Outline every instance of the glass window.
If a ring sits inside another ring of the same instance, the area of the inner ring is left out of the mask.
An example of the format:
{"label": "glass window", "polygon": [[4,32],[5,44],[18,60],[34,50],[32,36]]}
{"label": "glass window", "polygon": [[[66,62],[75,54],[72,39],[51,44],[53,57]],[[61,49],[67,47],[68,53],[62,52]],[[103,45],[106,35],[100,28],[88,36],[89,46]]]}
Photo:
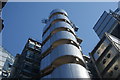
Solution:
{"label": "glass window", "polygon": [[38,73],[39,71],[39,69],[35,68],[32,70],[34,73]]}
{"label": "glass window", "polygon": [[97,30],[106,17],[108,13],[105,11],[100,18],[94,28],[95,32]]}
{"label": "glass window", "polygon": [[99,56],[97,52],[94,54],[94,59],[97,60]]}
{"label": "glass window", "polygon": [[29,45],[28,43],[29,47],[34,49],[35,43],[29,40]]}
{"label": "glass window", "polygon": [[27,51],[27,56],[26,57],[30,58],[34,58],[34,52],[32,51]]}
{"label": "glass window", "polygon": [[41,45],[40,44],[36,44],[36,46],[41,48]]}
{"label": "glass window", "polygon": [[103,62],[104,65],[106,63],[106,59],[104,59]]}
{"label": "glass window", "polygon": [[24,70],[26,70],[31,71],[31,67],[29,65],[25,64],[24,66]]}
{"label": "glass window", "polygon": [[107,56],[107,58],[110,58],[111,54],[109,53]]}
{"label": "glass window", "polygon": [[117,64],[114,68],[114,70],[118,70],[118,66]]}
{"label": "glass window", "polygon": [[[97,34],[100,35],[100,34],[104,29],[105,28],[107,23],[108,23],[111,18],[111,17],[112,16],[108,15],[100,26],[97,31]],[[103,35],[102,33],[101,35]]]}

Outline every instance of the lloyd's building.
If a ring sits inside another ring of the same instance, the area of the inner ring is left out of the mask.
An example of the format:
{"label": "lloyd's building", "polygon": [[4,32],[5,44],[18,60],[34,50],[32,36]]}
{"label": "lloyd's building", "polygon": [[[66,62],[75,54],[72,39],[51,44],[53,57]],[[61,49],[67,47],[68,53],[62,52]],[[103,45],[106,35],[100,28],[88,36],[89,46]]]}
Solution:
{"label": "lloyd's building", "polygon": [[68,15],[64,10],[60,9],[54,9],[50,14],[49,19],[43,21],[46,25],[43,30],[42,41],[41,61],[40,72],[41,70],[41,79],[46,78],[88,78],[88,79],[90,78],[89,75],[88,71],[87,71],[85,62],[83,58],[82,49],[81,51],[80,43],[83,41],[77,37],[75,33],[78,29],[73,23],[69,20]]}

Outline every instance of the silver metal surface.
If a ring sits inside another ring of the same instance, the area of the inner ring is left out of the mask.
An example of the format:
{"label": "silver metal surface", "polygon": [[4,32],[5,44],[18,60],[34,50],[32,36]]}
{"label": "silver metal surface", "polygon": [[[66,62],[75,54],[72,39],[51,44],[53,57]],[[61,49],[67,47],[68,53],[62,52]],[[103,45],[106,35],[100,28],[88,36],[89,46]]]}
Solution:
{"label": "silver metal surface", "polygon": [[[84,58],[83,60],[82,54],[79,49],[75,46],[71,44],[64,44],[60,45],[54,49],[53,49],[51,53],[48,53],[50,54],[46,56],[46,57],[42,59],[41,64],[41,69],[44,69],[45,68],[54,62],[59,58],[61,58],[58,60],[63,61],[65,62],[60,63],[62,62],[57,61],[58,66],[59,65],[63,63],[70,62],[74,62],[72,61],[76,58],[71,58],[73,57],[72,56],[77,58],[80,59],[84,64]],[[62,57],[65,56],[67,57]],[[69,57],[70,55],[71,57]]]}
{"label": "silver metal surface", "polygon": [[120,57],[119,60],[118,58],[116,62],[115,60],[115,62],[106,73],[103,77],[106,78],[117,78],[119,76],[120,72]]}
{"label": "silver metal surface", "polygon": [[72,31],[74,32],[72,33],[75,33],[74,30],[71,25],[63,21],[59,21],[57,22],[51,26],[51,31],[52,31],[57,28],[62,27],[64,27],[70,29]]}
{"label": "silver metal surface", "polygon": [[49,47],[50,49],[51,43],[49,39],[42,47],[41,52],[41,53],[45,52]]}
{"label": "silver metal surface", "polygon": [[72,22],[68,19],[69,18],[63,15],[60,14],[58,15],[53,16],[53,18],[51,18],[43,29],[43,32],[49,27],[52,22],[54,22],[54,20],[64,19],[70,23]]}
{"label": "silver metal surface", "polygon": [[[44,77],[42,78],[85,78],[90,79],[89,75],[86,69],[85,68],[85,64],[82,53],[79,47],[76,35],[74,31],[72,22],[69,20],[67,14],[64,10],[60,9],[54,9],[50,14],[49,20],[48,21],[44,29],[43,30],[44,33],[42,41],[44,43],[42,47],[42,53],[45,53],[42,55],[44,56],[44,54],[49,53],[42,59],[41,64],[41,69]],[[50,72],[53,71],[52,73]],[[48,49],[48,52],[47,51]]]}
{"label": "silver metal surface", "polygon": [[[97,63],[99,64],[97,65],[100,72],[101,73],[106,67],[113,59],[118,52],[117,51],[113,46],[107,53],[104,57],[100,62],[101,63]],[[108,59],[107,55],[110,54],[110,57]],[[104,62],[103,64],[103,60],[106,60],[105,64]]]}
{"label": "silver metal surface", "polygon": [[71,25],[63,21],[58,21],[60,22],[57,22],[51,26],[48,30],[44,35],[42,39],[44,39],[41,41],[43,41],[49,36],[51,32],[58,28],[62,28],[61,27],[70,29],[75,35],[74,29],[71,27]]}
{"label": "silver metal surface", "polygon": [[50,54],[48,55],[41,60],[41,65],[40,70],[42,70],[47,67],[50,66],[51,62],[51,58]]}
{"label": "silver metal surface", "polygon": [[56,15],[51,18],[50,19],[49,21],[50,23],[57,19],[64,19],[68,21],[70,23],[72,22],[67,18],[69,17],[65,17],[67,16],[60,14],[58,14]]}
{"label": "silver metal surface", "polygon": [[66,14],[68,16],[67,12],[62,9],[55,9],[49,14],[51,15],[55,13],[60,12]]}
{"label": "silver metal surface", "polygon": [[50,55],[51,55],[51,62],[52,62],[56,59],[62,56],[68,55],[75,56],[79,58],[84,62],[82,55],[82,54],[79,49],[75,46],[71,44],[63,44],[61,45],[60,45],[54,49],[52,51]]}
{"label": "silver metal surface", "polygon": [[50,48],[51,45],[56,41],[62,39],[68,39],[72,40],[77,43],[76,37],[70,32],[66,31],[62,31],[55,33],[42,47],[42,54],[44,52],[49,48]]}
{"label": "silver metal surface", "polygon": [[93,55],[95,60],[97,60],[101,55],[107,47],[108,46],[110,42],[106,39],[106,40],[103,41],[103,42]]}
{"label": "silver metal surface", "polygon": [[72,40],[77,43],[76,37],[70,32],[66,31],[62,31],[55,33],[50,39],[51,44],[52,43],[58,40],[63,39],[68,39]]}
{"label": "silver metal surface", "polygon": [[85,68],[82,66],[78,64],[65,64],[63,65],[62,65],[56,68],[51,74],[51,78],[89,78],[90,80],[89,75]]}

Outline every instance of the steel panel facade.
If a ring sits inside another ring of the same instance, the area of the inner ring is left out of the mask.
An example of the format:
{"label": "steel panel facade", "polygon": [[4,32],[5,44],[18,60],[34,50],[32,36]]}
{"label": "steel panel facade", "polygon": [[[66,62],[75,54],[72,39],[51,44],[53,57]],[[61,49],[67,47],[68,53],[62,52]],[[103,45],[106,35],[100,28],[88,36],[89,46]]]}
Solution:
{"label": "steel panel facade", "polygon": [[52,18],[48,21],[46,25],[43,29],[43,32],[47,29],[54,20],[64,19],[68,21],[70,23],[72,22],[68,19],[69,18],[63,15],[59,14],[59,15],[52,16],[54,17]]}
{"label": "steel panel facade", "polygon": [[42,39],[44,39],[41,41],[43,41],[49,36],[51,32],[58,28],[62,28],[61,27],[70,29],[75,35],[74,29],[71,27],[71,25],[63,21],[58,21],[60,22],[57,22],[51,26],[48,30],[44,35]]}
{"label": "steel panel facade", "polygon": [[56,68],[51,74],[51,78],[89,78],[89,77],[88,73],[84,67],[78,64],[66,64],[62,65]]}
{"label": "steel panel facade", "polygon": [[55,13],[60,12],[66,14],[68,16],[67,12],[62,9],[55,9],[49,14],[51,15]]}
{"label": "steel panel facade", "polygon": [[57,28],[62,27],[68,28],[72,31],[74,32],[72,33],[75,33],[73,27],[72,29],[71,25],[63,21],[59,21],[57,22],[51,26],[51,31],[52,31]]}
{"label": "steel panel facade", "polygon": [[[46,56],[41,62],[41,69],[43,69],[52,63],[57,59],[60,57],[68,55],[66,56],[73,56],[78,58],[83,61],[81,62],[84,62],[84,60],[82,56],[82,54],[79,49],[75,46],[71,44],[63,44],[61,45],[60,45],[54,49],[53,49],[51,53],[48,53],[50,54]],[[47,61],[47,59],[48,59],[48,60]],[[46,62],[47,62],[47,63],[46,64]]]}
{"label": "steel panel facade", "polygon": [[49,49],[51,45],[56,41],[62,39],[68,39],[72,40],[77,43],[76,37],[70,32],[66,31],[61,31],[56,33],[43,45],[42,52],[42,53],[48,49],[48,47]]}
{"label": "steel panel facade", "polygon": [[51,55],[51,59],[52,63],[56,58],[58,58],[62,56],[68,55],[75,56],[79,58],[84,62],[82,55],[80,51],[76,46],[69,44],[62,44],[64,45],[59,45],[59,46],[52,50]]}
{"label": "steel panel facade", "polygon": [[70,32],[66,31],[62,31],[55,33],[50,39],[51,43],[52,43],[58,40],[63,39],[68,39],[72,40],[77,43],[76,37]]}
{"label": "steel panel facade", "polygon": [[[81,51],[79,50],[82,49],[78,47],[78,43],[75,32],[74,31],[72,22],[68,19],[67,14],[64,10],[60,9],[56,9],[51,12],[48,22],[43,30],[44,34],[43,37],[42,42],[44,42],[43,46],[42,47],[42,53],[47,52],[44,54],[48,53],[41,61],[41,68],[40,68],[43,72],[42,71],[43,75],[42,79],[43,78],[88,78],[88,79],[90,78],[88,73],[85,67],[83,56]],[[50,51],[48,52],[46,51],[50,49]],[[60,14],[63,13],[65,14]],[[48,70],[48,74],[47,72]],[[55,13],[57,14],[54,14]],[[54,72],[51,72],[52,71]],[[44,73],[45,72],[47,73]]]}
{"label": "steel panel facade", "polygon": [[41,70],[47,67],[51,64],[51,58],[50,54],[48,55],[41,60]]}
{"label": "steel panel facade", "polygon": [[[103,77],[105,78],[109,78],[107,77],[112,78],[117,78],[120,74],[120,58],[118,58],[108,71],[107,71]],[[113,74],[110,73],[113,72]],[[116,67],[116,68],[115,69],[115,67]]]}
{"label": "steel panel facade", "polygon": [[70,23],[72,22],[68,19],[69,18],[61,14],[59,14],[54,16],[48,21],[51,23],[55,20],[58,19],[64,19],[68,21]]}
{"label": "steel panel facade", "polygon": [[[107,53],[105,57],[102,59],[101,60],[99,64],[97,65],[100,72],[101,73],[106,67],[113,59],[117,53],[114,47],[112,47]],[[111,56],[110,58],[107,58],[107,56],[110,52]],[[104,58],[106,61],[106,63],[103,63]]]}
{"label": "steel panel facade", "polygon": [[45,52],[49,47],[50,49],[51,43],[49,39],[42,47],[41,52],[41,53]]}

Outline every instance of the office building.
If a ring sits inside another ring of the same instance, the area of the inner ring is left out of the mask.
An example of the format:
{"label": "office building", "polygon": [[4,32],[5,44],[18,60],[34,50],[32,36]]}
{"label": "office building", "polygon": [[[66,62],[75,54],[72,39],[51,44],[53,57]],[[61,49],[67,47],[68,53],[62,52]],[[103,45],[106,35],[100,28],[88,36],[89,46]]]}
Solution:
{"label": "office building", "polygon": [[95,25],[93,29],[94,29],[94,30],[97,34],[100,39],[103,37],[105,32],[107,32],[117,37],[118,38],[120,38],[120,8],[119,7],[114,11],[110,10],[109,13],[106,11],[103,12],[103,13]]}
{"label": "office building", "polygon": [[10,78],[18,78],[18,79],[22,78],[22,80],[30,79],[38,74],[39,74],[40,68],[40,59],[41,47],[41,43],[39,43],[39,42],[34,40],[30,38],[29,38],[21,54],[17,54],[15,58],[15,62],[14,62],[10,76]]}
{"label": "office building", "polygon": [[119,80],[120,78],[120,70],[119,72],[120,68],[120,39],[119,39],[112,35],[108,33],[105,34],[105,35],[100,41],[94,49],[90,54],[91,60],[93,61],[99,76],[102,78],[115,78]]}
{"label": "office building", "polygon": [[48,78],[87,78],[89,79],[90,77],[87,69],[86,68],[85,60],[84,60],[82,52],[80,45],[80,43],[83,41],[79,38],[78,38],[75,32],[76,31],[79,29],[69,20],[68,14],[63,10],[61,9],[54,9],[50,14],[49,19],[46,19],[42,21],[42,22],[46,24],[46,25],[43,30],[42,40],[41,57],[41,68],[40,66],[41,74],[41,79]]}
{"label": "office building", "polygon": [[100,40],[96,46],[90,54],[90,56],[92,63],[96,66],[94,66],[97,72],[99,77],[102,78],[116,78],[114,79],[119,80],[120,78],[120,21],[119,23],[120,19],[120,7],[118,7],[114,12],[110,10],[110,11],[108,14],[105,10],[104,12],[100,18],[97,22],[94,27],[94,29],[100,39]]}
{"label": "office building", "polygon": [[14,60],[14,56],[13,56],[6,50],[2,47],[0,45],[0,79],[9,77],[10,76],[11,68],[12,64],[13,65]]}

